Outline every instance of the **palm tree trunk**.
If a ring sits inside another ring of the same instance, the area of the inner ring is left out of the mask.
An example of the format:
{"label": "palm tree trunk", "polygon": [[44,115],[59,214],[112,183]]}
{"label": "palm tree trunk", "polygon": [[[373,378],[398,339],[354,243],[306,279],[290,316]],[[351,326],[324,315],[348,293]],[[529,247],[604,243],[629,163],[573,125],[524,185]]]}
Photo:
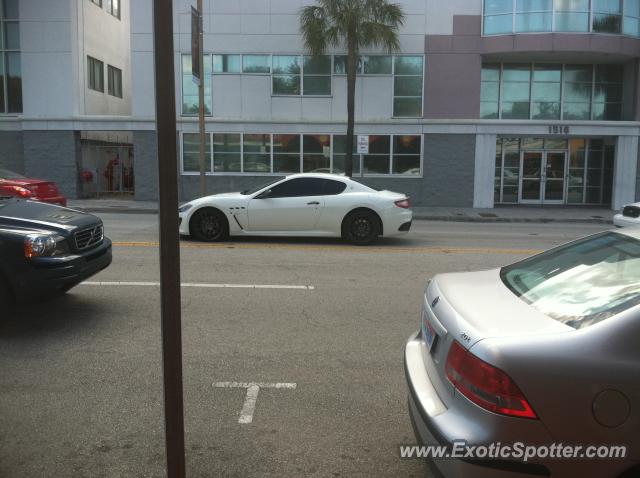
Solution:
{"label": "palm tree trunk", "polygon": [[356,78],[357,60],[357,49],[353,41],[348,41],[347,69],[347,129],[346,144],[345,173],[346,177],[352,177],[353,171],[353,158],[354,136],[355,99]]}

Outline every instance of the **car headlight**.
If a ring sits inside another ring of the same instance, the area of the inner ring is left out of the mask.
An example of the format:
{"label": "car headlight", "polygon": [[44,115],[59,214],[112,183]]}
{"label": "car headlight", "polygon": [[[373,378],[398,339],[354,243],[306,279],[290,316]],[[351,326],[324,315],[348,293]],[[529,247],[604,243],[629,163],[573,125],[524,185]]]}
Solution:
{"label": "car headlight", "polygon": [[183,213],[181,212],[185,212],[188,210],[193,207],[193,205],[189,203],[186,203],[178,208],[178,212]]}
{"label": "car headlight", "polygon": [[26,258],[41,257],[48,257],[61,255],[69,252],[68,244],[65,238],[61,236],[52,234],[33,234],[26,237],[24,241],[24,254]]}

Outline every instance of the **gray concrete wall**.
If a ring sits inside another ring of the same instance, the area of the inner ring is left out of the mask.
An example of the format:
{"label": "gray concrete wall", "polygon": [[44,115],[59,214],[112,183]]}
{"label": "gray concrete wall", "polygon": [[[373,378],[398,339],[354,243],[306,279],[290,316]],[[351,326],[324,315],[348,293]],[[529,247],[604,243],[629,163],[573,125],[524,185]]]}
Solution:
{"label": "gray concrete wall", "polygon": [[158,175],[157,152],[157,135],[155,131],[133,131],[134,176],[135,199],[143,201],[153,201],[158,200]]}
{"label": "gray concrete wall", "polygon": [[7,169],[22,174],[24,173],[23,137],[23,131],[0,131],[0,168]]}
{"label": "gray concrete wall", "polygon": [[434,206],[473,207],[474,191],[475,155],[476,135],[457,135],[436,134],[424,136],[424,180],[421,195],[416,197],[413,203],[417,206]]}
{"label": "gray concrete wall", "polygon": [[62,193],[69,198],[77,198],[79,190],[79,168],[81,156],[79,132],[73,131],[33,131],[27,130],[23,132],[24,152],[24,173],[29,177],[51,180],[57,183]]}

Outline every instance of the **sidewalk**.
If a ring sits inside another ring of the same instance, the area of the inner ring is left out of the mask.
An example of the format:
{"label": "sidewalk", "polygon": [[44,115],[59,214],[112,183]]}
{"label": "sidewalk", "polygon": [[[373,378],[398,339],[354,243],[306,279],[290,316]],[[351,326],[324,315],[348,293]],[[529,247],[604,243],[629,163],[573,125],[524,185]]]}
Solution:
{"label": "sidewalk", "polygon": [[[414,219],[421,220],[464,222],[476,222],[491,223],[495,222],[516,223],[580,223],[611,224],[613,216],[616,212],[606,208],[596,207],[535,207],[513,206],[501,206],[494,209],[455,208],[447,207],[413,207]],[[87,200],[68,200],[69,207],[95,213],[140,213],[157,214],[158,210],[157,202],[101,199],[89,199]]]}

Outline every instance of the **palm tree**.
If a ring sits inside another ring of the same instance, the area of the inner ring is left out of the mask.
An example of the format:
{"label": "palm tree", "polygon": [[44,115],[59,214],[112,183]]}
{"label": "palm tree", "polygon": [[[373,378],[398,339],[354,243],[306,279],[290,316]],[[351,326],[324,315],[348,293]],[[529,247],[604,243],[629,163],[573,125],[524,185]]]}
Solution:
{"label": "palm tree", "polygon": [[401,7],[386,0],[317,0],[317,5],[306,6],[301,10],[300,29],[303,36],[305,47],[313,57],[324,54],[328,47],[347,49],[347,125],[345,174],[351,178],[353,169],[353,153],[356,71],[359,53],[361,48],[381,47],[390,53],[400,50],[398,30],[404,23],[404,14]]}

